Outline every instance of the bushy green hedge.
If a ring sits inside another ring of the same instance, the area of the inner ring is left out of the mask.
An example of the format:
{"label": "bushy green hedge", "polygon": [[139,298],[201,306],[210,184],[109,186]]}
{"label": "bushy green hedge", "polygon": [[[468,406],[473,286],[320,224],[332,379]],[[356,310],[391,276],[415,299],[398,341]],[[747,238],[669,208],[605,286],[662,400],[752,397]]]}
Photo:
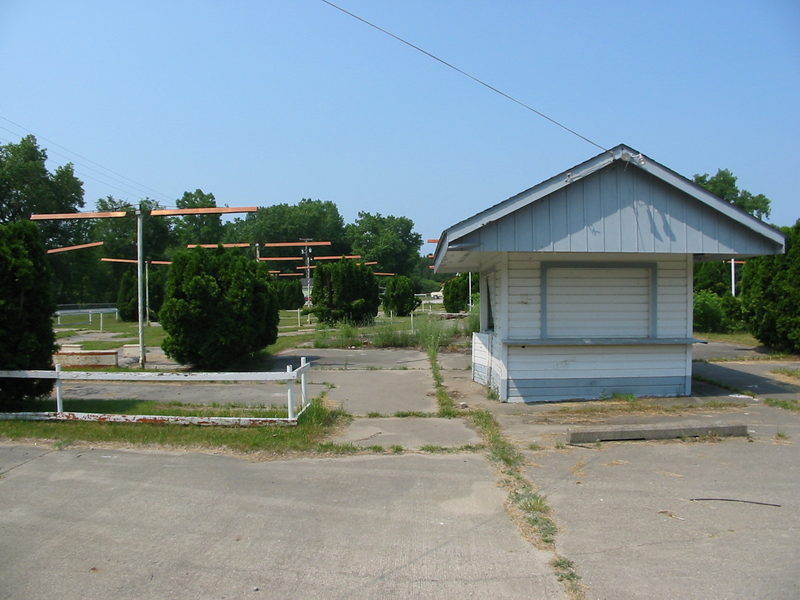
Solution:
{"label": "bushy green hedge", "polygon": [[[55,350],[55,336],[52,326],[52,318],[55,308],[51,293],[51,273],[46,253],[37,226],[29,221],[21,221],[0,226],[0,369],[13,370],[52,369],[52,355]],[[0,379],[0,408],[6,409],[13,408],[22,398],[50,393],[53,380]]]}
{"label": "bushy green hedge", "polygon": [[730,295],[719,295],[709,290],[701,290],[694,293],[694,329],[703,332],[726,333],[746,330],[747,326],[744,316],[741,299]]}
{"label": "bushy green hedge", "polygon": [[443,288],[443,303],[446,312],[454,313],[467,311],[469,301],[469,286],[468,273],[462,273],[445,282]]}
{"label": "bushy green hedge", "polygon": [[743,269],[742,276],[742,297],[751,332],[762,343],[774,349],[794,353],[800,353],[800,219],[792,227],[782,228],[786,235],[786,253],[782,255],[760,257],[748,260]]}
{"label": "bushy green hedge", "polygon": [[380,301],[378,283],[369,267],[344,260],[336,263],[321,264],[315,270],[312,294],[313,312],[323,322],[330,325],[342,322],[359,325],[372,323],[377,314]]}
{"label": "bushy green hedge", "polygon": [[301,283],[298,279],[288,278],[278,279],[273,280],[273,284],[277,293],[279,308],[283,310],[295,310],[303,307],[305,303],[305,298]]}
{"label": "bushy green hedge", "polygon": [[168,355],[183,364],[189,364],[202,369],[221,369],[276,342],[279,315],[277,298],[265,265],[246,258],[234,250],[219,249],[211,251],[199,249],[177,253],[168,272],[165,293],[166,299],[158,316],[167,336],[161,346]]}
{"label": "bushy green hedge", "polygon": [[405,276],[399,275],[388,279],[383,296],[383,301],[384,311],[393,313],[398,316],[408,316],[412,312],[421,304],[421,300],[414,295],[414,286],[412,280]]}

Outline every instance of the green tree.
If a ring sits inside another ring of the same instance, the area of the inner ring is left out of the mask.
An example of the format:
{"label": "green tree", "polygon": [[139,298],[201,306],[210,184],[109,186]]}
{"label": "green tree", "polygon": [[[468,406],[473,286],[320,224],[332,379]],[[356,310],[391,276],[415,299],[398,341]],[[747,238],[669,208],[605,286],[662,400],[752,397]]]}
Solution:
{"label": "green tree", "polygon": [[[727,169],[719,169],[713,177],[708,174],[694,174],[694,182],[725,201],[760,219],[770,216],[770,200],[762,194],[755,195],[746,190],[740,190],[737,185],[737,177]],[[694,272],[694,291],[709,290],[721,296],[731,291],[730,276],[730,266],[721,261],[713,261],[696,264]]]}
{"label": "green tree", "polygon": [[[83,183],[75,176],[72,164],[61,165],[51,172],[46,168],[47,152],[39,147],[35,137],[31,135],[22,138],[18,144],[10,143],[0,147],[0,224],[26,220],[34,213],[77,213],[84,205]],[[95,271],[96,263],[95,252],[90,249],[50,256],[54,297],[60,302],[76,302],[93,296],[97,279]],[[85,220],[37,221],[46,248],[55,248],[83,244],[90,241],[91,224]]]}
{"label": "green tree", "polygon": [[132,265],[125,265],[128,267],[124,272],[121,278],[117,295],[117,307],[119,316],[122,320],[131,322],[138,321],[138,287],[137,276]]}
{"label": "green tree", "polygon": [[394,277],[390,277],[387,281],[383,297],[384,312],[392,312],[398,316],[408,316],[421,304],[421,300],[415,296],[414,285],[411,279],[405,276],[399,275]]}
{"label": "green tree", "polygon": [[[174,222],[174,234],[176,242],[180,248],[185,248],[189,244],[216,244],[223,240],[224,230],[220,214],[206,214],[204,215],[189,215],[176,218]],[[197,189],[193,192],[184,192],[183,196],[176,202],[178,209],[207,208],[213,208],[217,206],[214,195],[210,193],[204,193],[201,189]]]}
{"label": "green tree", "polygon": [[[225,242],[248,242],[252,243],[297,242],[306,238],[316,241],[330,241],[333,245],[320,249],[326,255],[341,255],[350,253],[350,248],[345,238],[344,222],[335,203],[328,201],[302,199],[297,205],[281,204],[261,208],[255,213],[248,214],[246,218],[235,220],[225,231]],[[302,250],[294,246],[289,248],[272,248],[262,251],[262,256],[300,256]]]}
{"label": "green tree", "polygon": [[279,308],[285,310],[295,310],[303,307],[305,303],[305,298],[301,283],[298,279],[288,278],[281,278],[274,281],[274,286],[279,299]]}
{"label": "green tree", "polygon": [[380,301],[378,282],[369,267],[345,260],[337,262],[319,265],[315,271],[312,295],[313,311],[322,322],[332,325],[341,322],[357,324],[371,324],[377,314]]}
{"label": "green tree", "polygon": [[469,305],[469,286],[468,273],[462,273],[445,282],[443,288],[443,302],[445,311],[453,313],[466,311]]}
{"label": "green tree", "polygon": [[782,255],[764,256],[748,260],[743,269],[742,301],[751,331],[755,337],[764,344],[774,349],[800,354],[800,219],[791,227],[781,228],[787,234],[786,243],[786,253]]}
{"label": "green tree", "polygon": [[708,174],[694,174],[694,182],[700,185],[713,194],[752,215],[760,219],[769,216],[771,211],[769,198],[762,194],[755,195],[745,190],[740,190],[737,185],[737,178],[729,169],[719,169],[713,177]]}
{"label": "green tree", "polygon": [[189,364],[202,369],[223,369],[275,342],[279,317],[277,299],[265,266],[247,259],[238,252],[220,249],[212,251],[197,249],[177,253],[167,275],[165,301],[160,312],[160,321],[167,335],[162,346],[167,355],[184,364]]}
{"label": "green tree", "polygon": [[[52,317],[55,307],[51,294],[50,283],[51,272],[39,231],[32,222],[22,221],[0,226],[0,369],[11,370],[52,369],[52,355],[56,348],[52,322]],[[0,407],[6,409],[13,408],[22,398],[47,394],[52,388],[52,380],[0,379]]]}
{"label": "green tree", "polygon": [[361,211],[358,215],[358,220],[346,227],[347,237],[351,244],[353,251],[371,261],[377,261],[381,270],[404,275],[412,275],[419,261],[419,250],[422,244],[422,237],[413,230],[414,224],[412,220],[406,217],[384,216]]}
{"label": "green tree", "polygon": [[[136,207],[129,202],[109,196],[96,202],[98,211],[128,211],[127,217],[96,219],[91,233],[94,240],[105,242],[102,248],[103,256],[133,260],[137,258],[137,226],[135,212]],[[164,260],[173,241],[170,219],[159,216],[150,216],[150,210],[164,208],[154,200],[146,198],[139,202],[139,208],[144,211],[143,224],[143,260]],[[128,264],[114,263],[102,263],[109,274],[108,285],[111,290],[119,290],[118,285],[125,273],[134,267]]]}

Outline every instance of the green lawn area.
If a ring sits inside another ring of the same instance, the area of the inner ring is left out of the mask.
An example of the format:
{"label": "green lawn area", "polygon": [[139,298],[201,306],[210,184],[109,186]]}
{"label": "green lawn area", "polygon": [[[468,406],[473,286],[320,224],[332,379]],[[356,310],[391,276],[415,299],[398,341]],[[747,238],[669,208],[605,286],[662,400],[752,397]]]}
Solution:
{"label": "green lawn area", "polygon": [[[324,444],[324,440],[337,425],[348,420],[349,416],[339,410],[325,408],[321,399],[315,399],[298,421],[296,426],[282,425],[251,427],[212,427],[187,425],[66,422],[0,421],[0,438],[11,440],[44,439],[55,441],[59,447],[77,442],[99,443],[108,442],[136,445],[155,445],[171,447],[190,447],[210,449],[222,448],[242,452],[265,451],[275,453],[298,452],[302,451],[330,452],[329,444]],[[65,401],[66,410],[107,408],[115,414],[155,414],[225,416],[275,416],[275,408],[246,408],[233,405],[210,407],[160,404],[135,401]]]}
{"label": "green lawn area", "polygon": [[[304,413],[296,426],[232,427],[214,427],[183,425],[64,422],[0,421],[0,439],[50,439],[62,446],[74,442],[97,443],[108,442],[136,445],[160,445],[174,447],[222,448],[243,452],[264,451],[277,453],[301,451],[322,452],[336,451],[336,445],[324,441],[328,435],[350,417],[339,410],[330,410],[319,397]],[[321,325],[307,327],[306,317],[301,317],[302,329],[308,332],[285,336],[288,330],[297,330],[297,311],[281,311],[281,323],[286,329],[282,330],[277,341],[237,369],[263,368],[264,360],[283,350],[308,345],[320,347],[344,347],[367,344],[379,346],[416,346],[427,350],[433,344],[438,347],[470,339],[463,334],[468,319],[446,321],[425,313],[415,316],[412,329],[412,317],[392,318],[381,315],[373,325],[363,327],[341,326],[332,328]],[[92,401],[66,399],[64,410],[74,412],[191,416],[285,417],[285,407],[249,407],[232,404],[211,406],[190,404],[116,400]],[[117,335],[111,340],[81,342],[85,349],[114,349],[126,343],[137,343],[138,324],[110,319],[104,320],[104,331]],[[160,326],[145,327],[145,341],[148,346],[160,346],[165,334]],[[73,325],[69,332],[58,333],[60,341],[75,334],[99,330],[99,319],[90,328],[87,323]],[[26,403],[25,411],[51,411],[55,409],[53,399]]]}
{"label": "green lawn area", "polygon": [[702,332],[696,331],[694,333],[694,337],[709,341],[733,343],[749,347],[755,347],[762,346],[760,342],[750,334],[746,332],[730,333],[722,333]]}

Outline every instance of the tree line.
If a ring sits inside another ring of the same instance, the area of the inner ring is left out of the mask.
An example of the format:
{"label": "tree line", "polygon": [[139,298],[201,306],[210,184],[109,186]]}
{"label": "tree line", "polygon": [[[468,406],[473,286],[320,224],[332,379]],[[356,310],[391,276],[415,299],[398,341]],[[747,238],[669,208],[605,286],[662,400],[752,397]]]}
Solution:
{"label": "tree line", "polygon": [[[96,200],[97,211],[129,211],[130,217],[110,219],[43,221],[39,223],[45,247],[50,249],[103,241],[103,246],[49,255],[54,299],[58,304],[114,302],[125,296],[135,269],[132,265],[100,261],[100,257],[136,259],[136,222],[132,212],[139,207],[144,213],[144,258],[148,261],[168,261],[189,244],[295,242],[305,239],[332,242],[330,247],[322,247],[325,255],[361,255],[365,261],[376,261],[379,270],[409,276],[417,292],[428,292],[440,288],[442,277],[434,277],[428,268],[430,261],[419,254],[423,239],[410,218],[362,211],[353,223],[346,223],[334,202],[304,198],[295,204],[282,203],[260,208],[256,213],[224,222],[220,215],[193,215],[169,218],[148,216],[151,209],[166,208],[153,198],[143,198],[135,202],[110,196]],[[51,172],[46,167],[47,153],[30,134],[16,143],[0,146],[0,224],[28,219],[31,214],[79,212],[86,209],[82,182],[77,177],[71,164],[60,166]],[[186,192],[174,201],[177,208],[208,208],[217,206],[215,194],[198,189]],[[166,276],[166,268],[155,266],[149,271],[152,308],[160,308]],[[300,248],[261,248],[261,256],[300,256]],[[269,268],[296,273],[301,262],[270,263]],[[246,251],[255,259],[255,246]]]}

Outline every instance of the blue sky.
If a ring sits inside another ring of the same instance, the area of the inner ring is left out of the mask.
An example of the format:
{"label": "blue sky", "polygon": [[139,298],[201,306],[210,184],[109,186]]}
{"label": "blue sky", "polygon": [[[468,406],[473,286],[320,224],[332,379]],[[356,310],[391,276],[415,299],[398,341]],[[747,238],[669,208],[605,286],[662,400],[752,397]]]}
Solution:
{"label": "blue sky", "polygon": [[[445,228],[600,152],[597,148],[318,0],[252,1],[87,1],[0,0],[0,142],[16,141],[30,129],[49,152],[52,166],[72,161],[85,184],[87,208],[106,195],[133,200],[147,195],[171,206],[184,191],[199,188],[215,194],[219,205],[239,206],[293,203],[304,197],[334,201],[348,223],[362,210],[410,217],[424,238],[437,237]],[[772,198],[772,223],[789,226],[800,216],[796,178],[800,163],[800,4],[793,0],[685,2],[395,1],[340,0],[339,4],[499,88],[606,147],[626,143],[685,176],[728,168],[738,176],[740,187]],[[95,162],[129,179],[103,171]]]}

